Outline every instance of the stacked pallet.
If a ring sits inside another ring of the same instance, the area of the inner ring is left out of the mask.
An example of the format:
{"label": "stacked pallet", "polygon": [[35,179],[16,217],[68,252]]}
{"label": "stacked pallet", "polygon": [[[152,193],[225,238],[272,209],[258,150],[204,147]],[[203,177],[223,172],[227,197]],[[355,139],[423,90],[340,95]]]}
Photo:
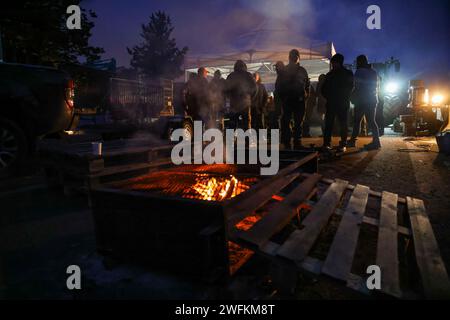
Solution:
{"label": "stacked pallet", "polygon": [[[280,180],[278,186],[272,184],[266,196],[263,190],[248,198],[232,209],[229,221],[231,240],[252,250],[291,270],[293,265],[297,269],[307,274],[320,275],[337,280],[352,289],[368,294],[383,294],[399,298],[423,297],[433,299],[450,298],[450,283],[423,201],[412,197],[402,198],[396,194],[385,191],[381,193],[372,191],[369,187],[361,185],[352,186],[346,181],[321,179],[321,175],[313,174],[288,193],[277,197],[280,202],[274,206],[266,213],[250,228],[243,230],[236,227],[236,222],[252,214],[268,201],[270,192],[280,195],[280,191],[287,184]],[[381,288],[377,290],[369,290],[366,281],[368,277],[367,270],[374,265],[381,269]],[[296,229],[280,240],[273,240],[299,213],[299,209],[303,212]],[[318,201],[304,201],[318,188],[322,190]],[[371,232],[362,231],[367,226],[373,228]],[[287,182],[293,177],[285,176]]]}
{"label": "stacked pallet", "polygon": [[171,150],[171,146],[154,146],[151,141],[140,139],[130,139],[107,141],[102,144],[102,155],[93,154],[92,142],[70,143],[59,140],[48,139],[41,142],[39,146],[39,158],[42,165],[46,172],[48,182],[50,187],[58,186],[64,188],[65,193],[72,193],[74,190],[79,191],[86,192],[88,188],[106,181],[134,176],[148,172],[152,168],[165,162],[168,163]]}

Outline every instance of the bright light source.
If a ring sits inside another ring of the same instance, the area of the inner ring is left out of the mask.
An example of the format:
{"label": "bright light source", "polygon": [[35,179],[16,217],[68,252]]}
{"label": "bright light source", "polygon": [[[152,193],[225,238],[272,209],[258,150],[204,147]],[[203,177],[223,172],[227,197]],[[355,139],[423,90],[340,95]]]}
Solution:
{"label": "bright light source", "polygon": [[427,89],[425,89],[424,98],[423,97],[424,101],[423,102],[427,105],[428,105],[430,101],[429,98],[429,90]]}
{"label": "bright light source", "polygon": [[399,87],[398,83],[394,82],[390,82],[386,84],[385,89],[387,93],[392,94],[397,92],[399,88]]}
{"label": "bright light source", "polygon": [[432,104],[433,105],[437,105],[441,104],[444,100],[444,97],[440,94],[437,94],[433,95],[431,100]]}

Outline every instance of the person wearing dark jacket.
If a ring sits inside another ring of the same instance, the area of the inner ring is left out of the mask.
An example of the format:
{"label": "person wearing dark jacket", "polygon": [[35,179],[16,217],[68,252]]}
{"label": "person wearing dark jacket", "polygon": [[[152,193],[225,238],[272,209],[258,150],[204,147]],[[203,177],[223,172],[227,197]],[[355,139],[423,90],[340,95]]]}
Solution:
{"label": "person wearing dark jacket", "polygon": [[263,129],[264,123],[263,116],[266,111],[266,107],[268,102],[268,94],[266,89],[261,80],[260,74],[256,72],[254,76],[257,86],[257,90],[255,95],[252,100],[251,115],[251,127],[256,130]]}
{"label": "person wearing dark jacket", "polygon": [[280,116],[282,112],[282,101],[280,97],[280,90],[282,75],[284,71],[285,67],[284,63],[281,61],[277,61],[274,67],[277,74],[273,96],[273,104],[270,104],[267,116],[267,126],[271,129],[279,129],[280,125]]}
{"label": "person wearing dark jacket", "polygon": [[353,147],[356,146],[356,141],[360,131],[361,122],[364,116],[365,116],[368,123],[368,126],[372,132],[373,138],[372,142],[364,147],[371,149],[377,149],[381,147],[379,136],[379,130],[375,118],[376,109],[378,101],[378,77],[377,73],[368,62],[366,55],[361,55],[357,57],[357,69],[355,73],[355,87],[352,96],[352,101],[355,105],[354,112],[354,120],[352,136],[349,141],[348,145]]}
{"label": "person wearing dark jacket", "polygon": [[210,122],[210,127],[216,127],[217,123],[216,122],[218,118],[220,113],[224,111],[225,105],[225,93],[226,81],[221,76],[220,70],[215,70],[213,79],[210,82],[209,87],[211,110],[210,118],[211,124]]}
{"label": "person wearing dark jacket", "polygon": [[335,118],[337,118],[339,123],[341,139],[338,150],[342,152],[346,150],[346,146],[348,133],[348,113],[350,105],[350,98],[353,88],[353,73],[343,66],[344,60],[344,56],[338,53],[333,56],[330,61],[332,68],[332,70],[327,74],[321,90],[323,96],[326,100],[325,127],[324,140],[323,144],[324,148],[331,149],[331,140],[334,122]]}
{"label": "person wearing dark jacket", "polygon": [[[281,134],[281,141],[285,148],[290,148],[292,135],[294,139],[294,148],[301,148],[302,129],[302,125],[305,112],[305,101],[307,98],[309,90],[309,80],[307,71],[299,65],[300,59],[300,54],[298,50],[294,49],[289,52],[289,63],[284,69],[277,79],[279,83],[277,91],[282,103]],[[290,127],[290,123],[293,117],[294,122],[293,135]]]}
{"label": "person wearing dark jacket", "polygon": [[320,117],[321,123],[322,136],[324,135],[325,131],[325,126],[324,121],[326,110],[326,100],[324,96],[322,94],[322,89],[326,76],[325,74],[321,74],[318,79],[317,87],[316,91],[317,99],[317,113],[318,113]]}
{"label": "person wearing dark jacket", "polygon": [[237,60],[234,66],[234,71],[226,78],[226,93],[230,99],[230,110],[232,114],[231,120],[235,127],[236,128],[240,128],[245,130],[251,128],[251,102],[254,95],[256,94],[257,88],[255,80],[251,74],[247,70],[247,65],[241,60]]}
{"label": "person wearing dark jacket", "polygon": [[186,98],[187,104],[187,114],[195,121],[199,120],[204,122],[204,125],[208,119],[209,109],[208,111],[209,93],[209,85],[207,79],[207,75],[208,73],[205,67],[200,67],[198,70],[197,75],[191,75],[188,81],[187,86]]}
{"label": "person wearing dark jacket", "polygon": [[306,103],[305,114],[303,126],[303,131],[302,136],[307,138],[312,136],[311,133],[311,125],[312,115],[317,104],[317,95],[313,85],[311,84],[310,86],[308,98],[307,97]]}

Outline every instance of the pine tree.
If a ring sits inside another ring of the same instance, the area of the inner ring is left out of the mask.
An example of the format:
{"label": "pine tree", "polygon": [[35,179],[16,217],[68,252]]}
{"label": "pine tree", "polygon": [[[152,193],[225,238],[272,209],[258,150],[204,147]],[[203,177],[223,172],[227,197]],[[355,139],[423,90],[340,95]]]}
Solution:
{"label": "pine tree", "polygon": [[180,50],[176,44],[176,40],[170,37],[174,29],[170,17],[160,10],[150,16],[150,20],[148,24],[143,24],[141,35],[143,42],[139,45],[132,48],[127,48],[129,54],[132,56],[130,65],[141,73],[150,78],[155,78],[164,77],[172,80],[182,74],[181,67],[188,49],[186,46]]}

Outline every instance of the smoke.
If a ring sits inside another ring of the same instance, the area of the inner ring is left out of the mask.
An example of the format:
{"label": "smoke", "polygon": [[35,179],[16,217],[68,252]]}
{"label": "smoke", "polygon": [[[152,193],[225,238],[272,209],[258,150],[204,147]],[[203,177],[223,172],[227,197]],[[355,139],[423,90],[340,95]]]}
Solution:
{"label": "smoke", "polygon": [[[190,48],[191,53],[226,53],[249,49],[259,49],[284,44],[297,44],[301,43],[310,46],[306,41],[315,27],[314,11],[311,0],[262,0],[258,1],[244,0],[226,1],[221,0],[217,1],[209,1],[206,10],[199,10],[203,1],[197,1],[195,6],[174,9],[171,13],[176,26],[176,37],[185,42]],[[189,17],[188,22],[185,17]]]}
{"label": "smoke", "polygon": [[[106,51],[105,57],[115,56],[120,65],[129,66],[130,57],[125,49],[141,42],[140,35],[141,24],[146,23],[151,13],[160,10],[167,12],[171,17],[175,29],[173,34],[179,47],[188,46],[191,54],[199,53],[224,54],[256,47],[264,48],[268,45],[290,44],[299,45],[310,37],[315,28],[315,14],[312,0],[194,0],[190,1],[170,0],[134,0],[132,4],[124,0],[111,1],[101,0],[92,0],[83,2],[86,9],[93,9],[98,15],[91,42],[103,46]],[[310,42],[304,45],[309,46]]]}

